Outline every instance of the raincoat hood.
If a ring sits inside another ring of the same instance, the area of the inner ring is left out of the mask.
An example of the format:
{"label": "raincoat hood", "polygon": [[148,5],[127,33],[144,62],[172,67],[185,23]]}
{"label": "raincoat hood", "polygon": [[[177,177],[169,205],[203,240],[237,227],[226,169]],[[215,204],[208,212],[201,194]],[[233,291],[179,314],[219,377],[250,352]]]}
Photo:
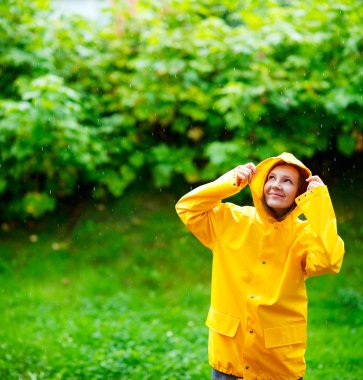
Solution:
{"label": "raincoat hood", "polygon": [[273,218],[267,212],[264,207],[263,203],[263,199],[264,187],[266,180],[266,178],[271,169],[277,164],[289,164],[294,165],[302,169],[306,174],[306,178],[310,177],[312,174],[310,170],[299,160],[292,154],[284,152],[278,156],[265,159],[257,165],[257,174],[253,178],[250,184],[251,193],[252,193],[253,200],[257,213],[262,217],[270,219]]}

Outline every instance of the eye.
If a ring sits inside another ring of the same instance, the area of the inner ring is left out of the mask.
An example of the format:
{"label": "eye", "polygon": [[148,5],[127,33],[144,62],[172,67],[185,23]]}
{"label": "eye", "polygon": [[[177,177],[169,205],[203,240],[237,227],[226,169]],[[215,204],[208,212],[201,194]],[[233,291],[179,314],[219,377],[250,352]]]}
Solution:
{"label": "eye", "polygon": [[275,176],[274,175],[270,175],[268,178],[268,180],[275,179]]}
{"label": "eye", "polygon": [[293,184],[291,180],[289,179],[285,179],[285,182],[290,182],[288,183]]}

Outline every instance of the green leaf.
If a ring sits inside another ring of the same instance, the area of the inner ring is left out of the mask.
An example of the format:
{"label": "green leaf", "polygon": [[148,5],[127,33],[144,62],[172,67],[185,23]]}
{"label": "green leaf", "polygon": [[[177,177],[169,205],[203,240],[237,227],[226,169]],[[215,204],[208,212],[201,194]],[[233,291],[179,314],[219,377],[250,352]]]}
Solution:
{"label": "green leaf", "polygon": [[237,142],[216,142],[209,144],[206,150],[206,154],[212,164],[219,165],[224,163],[230,159],[230,157],[238,153],[241,148]]}
{"label": "green leaf", "polygon": [[338,148],[340,152],[347,156],[351,156],[353,154],[355,150],[356,142],[353,136],[345,134],[346,135],[339,135],[338,138]]}
{"label": "green leaf", "polygon": [[0,194],[1,194],[6,190],[7,184],[6,180],[2,178],[0,178]]}
{"label": "green leaf", "polygon": [[29,192],[24,197],[22,202],[25,213],[34,217],[37,218],[43,215],[47,212],[54,210],[56,204],[56,200],[51,196],[45,193]]}

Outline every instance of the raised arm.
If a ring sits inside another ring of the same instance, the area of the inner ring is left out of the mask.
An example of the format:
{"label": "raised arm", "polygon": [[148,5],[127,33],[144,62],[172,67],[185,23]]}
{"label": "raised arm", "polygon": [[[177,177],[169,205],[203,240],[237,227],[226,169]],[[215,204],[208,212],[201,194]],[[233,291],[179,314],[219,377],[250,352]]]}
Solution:
{"label": "raised arm", "polygon": [[299,249],[303,250],[302,259],[303,257],[303,268],[307,276],[316,275],[326,273],[338,273],[341,267],[344,254],[344,241],[338,236],[335,214],[327,187],[318,176],[313,176],[307,179],[309,183],[307,191],[296,199],[297,204],[303,212],[308,221],[307,225],[304,232],[298,239],[296,243]]}
{"label": "raised arm", "polygon": [[192,233],[205,245],[209,248],[212,248],[215,234],[214,227],[215,220],[218,215],[222,217],[223,211],[223,205],[221,201],[241,191],[250,181],[256,172],[255,164],[249,163],[248,164],[239,166],[225,174],[216,180],[210,183],[201,186],[184,195],[176,204],[176,211],[183,222]]}

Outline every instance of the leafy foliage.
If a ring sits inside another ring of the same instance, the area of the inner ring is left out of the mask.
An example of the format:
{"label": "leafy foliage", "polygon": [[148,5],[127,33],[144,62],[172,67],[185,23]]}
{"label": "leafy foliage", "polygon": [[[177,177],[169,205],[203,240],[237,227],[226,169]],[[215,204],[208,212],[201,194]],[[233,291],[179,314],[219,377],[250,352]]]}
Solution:
{"label": "leafy foliage", "polygon": [[80,186],[87,188],[94,197],[120,196],[131,183],[145,180],[150,174],[156,187],[169,186],[178,175],[191,183],[212,179],[233,166],[251,160],[256,161],[289,150],[301,158],[312,157],[318,152],[331,150],[348,156],[363,151],[363,134],[360,118],[363,102],[361,94],[363,33],[360,3],[353,0],[323,1],[222,1],[217,4],[213,1],[139,1],[132,7],[123,2],[109,9],[99,24],[77,17],[53,17],[47,1],[8,0],[1,5],[0,44],[0,193],[3,199],[2,208],[9,215],[38,217],[55,207],[57,199],[74,194]]}

